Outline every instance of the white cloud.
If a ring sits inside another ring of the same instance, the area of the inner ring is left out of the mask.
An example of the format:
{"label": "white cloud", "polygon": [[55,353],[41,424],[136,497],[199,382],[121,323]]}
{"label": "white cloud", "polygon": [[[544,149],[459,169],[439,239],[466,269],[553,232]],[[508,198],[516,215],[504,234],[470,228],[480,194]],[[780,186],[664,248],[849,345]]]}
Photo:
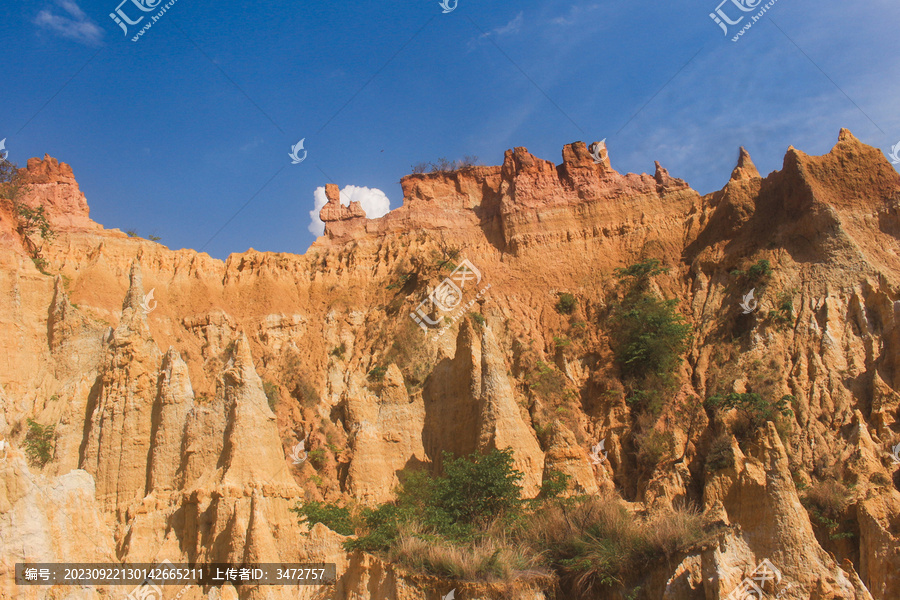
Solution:
{"label": "white cloud", "polygon": [[521,28],[524,22],[523,12],[519,12],[515,18],[505,25],[494,29],[490,33],[500,36],[512,33],[517,33]]}
{"label": "white cloud", "polygon": [[53,8],[41,10],[35,18],[34,23],[40,27],[51,31],[63,37],[88,46],[99,46],[104,32],[92,21],[86,15],[74,0],[57,0],[57,4],[66,14],[57,14]]}
{"label": "white cloud", "polygon": [[600,7],[600,4],[592,4],[588,5],[575,5],[571,6],[565,15],[550,19],[550,23],[557,25],[570,25],[582,22],[588,13]]}
{"label": "white cloud", "polygon": [[[341,203],[346,207],[353,201],[359,201],[368,218],[376,218],[386,215],[390,210],[390,200],[380,189],[349,185],[341,190]],[[311,222],[308,227],[309,231],[318,236],[324,235],[324,224],[319,217],[320,210],[327,202],[324,187],[318,187],[314,193],[314,208],[310,213]]]}

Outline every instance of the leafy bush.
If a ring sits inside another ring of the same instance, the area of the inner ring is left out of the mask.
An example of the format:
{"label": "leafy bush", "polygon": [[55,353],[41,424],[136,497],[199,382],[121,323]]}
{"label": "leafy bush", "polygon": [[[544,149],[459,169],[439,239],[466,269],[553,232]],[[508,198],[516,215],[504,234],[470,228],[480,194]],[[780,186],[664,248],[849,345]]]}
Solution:
{"label": "leafy bush", "polygon": [[662,274],[668,273],[670,269],[661,266],[661,262],[657,259],[647,259],[642,261],[628,266],[629,267],[615,269],[615,274],[620,280],[628,282],[632,290],[639,293],[645,291],[653,277]]}
{"label": "leafy bush", "polygon": [[409,273],[403,273],[399,275],[397,280],[386,286],[386,289],[390,290],[403,288],[410,279],[415,273],[407,272]]}
{"label": "leafy bush", "polygon": [[548,568],[560,573],[569,597],[587,597],[588,592],[619,586],[627,579],[641,577],[650,564],[694,549],[711,535],[703,530],[698,512],[687,509],[668,510],[645,518],[630,513],[622,502],[610,498],[580,497],[559,499],[569,480],[563,473],[548,472],[539,498],[528,502],[521,500],[521,473],[514,469],[511,449],[456,458],[444,453],[444,475],[434,476],[419,471],[408,475],[396,491],[396,501],[354,512],[338,506],[321,503],[307,503],[297,509],[309,526],[320,521],[341,534],[356,531],[360,536],[344,541],[344,548],[375,552],[407,569],[451,578],[521,584],[523,576],[545,573]]}
{"label": "leafy bush", "polygon": [[484,325],[486,321],[485,317],[479,313],[475,312],[470,313],[470,315],[475,322],[480,326]]}
{"label": "leafy bush", "polygon": [[788,325],[793,319],[793,306],[792,297],[790,292],[783,292],[778,295],[778,299],[777,310],[770,310],[768,316],[779,325]]}
{"label": "leafy bush", "polygon": [[131,229],[126,231],[127,236],[131,238],[135,238],[139,236],[136,230]]}
{"label": "leafy bush", "polygon": [[666,458],[671,456],[674,449],[674,440],[671,433],[651,429],[651,430],[635,435],[635,444],[638,450],[637,455],[638,462],[645,467],[649,469],[653,469]]}
{"label": "leafy bush", "polygon": [[750,281],[755,283],[764,281],[764,280],[769,278],[773,274],[773,270],[769,261],[765,259],[762,259],[748,269],[747,276]]}
{"label": "leafy bush", "polygon": [[454,523],[473,524],[484,524],[497,516],[521,507],[521,490],[518,484],[524,475],[513,467],[514,460],[512,450],[509,448],[484,454],[474,453],[469,456],[455,459],[448,453],[444,453],[444,476],[435,479],[434,494],[435,507],[447,514]]}
{"label": "leafy bush", "polygon": [[840,524],[838,520],[853,502],[853,493],[839,481],[833,480],[827,480],[812,484],[805,492],[801,501],[813,521],[824,528],[828,533],[828,537],[833,540],[848,538],[856,535],[851,532],[839,532]]}
{"label": "leafy bush", "polygon": [[147,239],[151,241],[157,242],[161,240],[161,237],[156,235],[151,234],[150,236],[149,234]]}
{"label": "leafy bush", "polygon": [[354,531],[353,521],[349,509],[336,504],[314,501],[310,501],[289,509],[305,519],[305,522],[310,529],[317,523],[321,523],[333,531],[342,535],[352,535]]}
{"label": "leafy bush", "polygon": [[571,479],[570,476],[560,471],[555,470],[546,473],[543,479],[540,491],[536,498],[541,501],[552,500],[559,498],[566,490]]}
{"label": "leafy bush", "polygon": [[341,342],[341,345],[336,347],[331,350],[329,354],[336,357],[340,359],[344,359],[344,355],[346,351],[346,344]]}
{"label": "leafy bush", "polygon": [[705,467],[707,472],[711,473],[734,466],[734,454],[730,436],[723,435],[714,439],[707,453]]}
{"label": "leafy bush", "polygon": [[691,335],[691,327],[675,310],[677,300],[661,300],[652,295],[643,293],[626,299],[614,309],[610,337],[616,360],[626,377],[638,378],[653,375],[665,376],[674,371],[681,362],[681,354],[687,349]]}
{"label": "leafy bush", "polygon": [[45,207],[41,205],[36,208],[31,208],[23,204],[16,204],[16,213],[18,221],[18,227],[20,232],[27,235],[31,235],[39,232],[41,237],[47,241],[51,241],[56,235],[48,221],[45,211]]}
{"label": "leafy bush", "polygon": [[25,453],[32,465],[43,467],[52,459],[54,451],[55,431],[55,425],[42,425],[36,422],[31,419],[27,419],[28,431],[25,438]]}
{"label": "leafy bush", "polygon": [[376,382],[381,382],[383,381],[387,371],[387,366],[378,366],[371,369],[368,373],[368,380]]}
{"label": "leafy bush", "polygon": [[325,463],[326,454],[325,450],[321,449],[317,449],[309,451],[308,456],[310,462],[317,470],[321,468]]}
{"label": "leafy bush", "polygon": [[577,300],[574,295],[564,292],[558,294],[558,301],[555,307],[556,311],[561,314],[571,315],[575,311],[577,304]]}
{"label": "leafy bush", "polygon": [[279,398],[279,386],[275,383],[264,380],[263,385],[264,392],[266,396],[268,404],[271,410],[275,412]]}
{"label": "leafy bush", "polygon": [[542,397],[551,400],[560,400],[565,394],[566,376],[553,366],[542,361],[538,361],[535,369],[530,372],[526,378],[530,389]]}
{"label": "leafy bush", "polygon": [[435,477],[419,472],[410,474],[398,489],[395,502],[363,510],[361,514],[361,527],[365,533],[347,544],[347,549],[386,550],[397,541],[404,526],[415,523],[426,531],[454,541],[471,541],[478,527],[482,527],[497,518],[514,514],[524,506],[519,483],[523,475],[513,467],[512,449],[507,449],[484,454],[474,453],[467,457],[454,458],[448,452],[443,455],[444,476]]}
{"label": "leafy bush", "polygon": [[765,400],[760,394],[751,392],[745,393],[732,392],[723,396],[718,394],[707,399],[706,406],[714,410],[727,410],[736,409],[744,419],[747,429],[739,433],[752,433],[768,421],[775,421],[781,416],[787,417],[793,415],[793,411],[788,407],[792,396],[788,395],[783,396],[780,400],[773,402]]}

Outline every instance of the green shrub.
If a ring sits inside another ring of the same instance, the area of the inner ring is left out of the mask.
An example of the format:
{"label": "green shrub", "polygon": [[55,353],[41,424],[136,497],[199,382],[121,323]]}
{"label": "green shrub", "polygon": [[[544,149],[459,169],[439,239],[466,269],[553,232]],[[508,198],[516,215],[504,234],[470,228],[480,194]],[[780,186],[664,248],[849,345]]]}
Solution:
{"label": "green shrub", "polygon": [[790,292],[783,292],[778,294],[778,298],[777,310],[770,310],[768,316],[776,323],[780,325],[787,325],[791,323],[794,317],[793,308],[792,296]]}
{"label": "green shrub", "polygon": [[404,273],[399,275],[397,280],[386,286],[386,289],[390,290],[403,288],[413,275],[413,273]]}
{"label": "green shrub", "polygon": [[485,317],[479,313],[473,312],[469,314],[475,322],[480,326],[484,325],[486,321]]}
{"label": "green shrub", "polygon": [[762,259],[748,269],[747,274],[748,279],[753,283],[761,282],[769,278],[773,274],[773,270],[769,261],[765,259]]}
{"label": "green shrub", "polygon": [[543,479],[540,491],[537,497],[538,501],[543,501],[554,500],[558,498],[565,492],[572,477],[567,474],[557,470],[546,473]]}
{"label": "green shrub", "polygon": [[36,208],[31,208],[23,204],[16,204],[15,210],[18,221],[18,226],[20,233],[31,235],[35,233],[40,233],[41,238],[47,241],[51,241],[56,235],[51,226],[47,218],[45,211],[45,207],[41,205]]}
{"label": "green shrub", "polygon": [[354,531],[353,519],[348,508],[329,503],[314,501],[310,501],[289,509],[304,518],[309,530],[317,523],[321,523],[333,531],[342,535],[352,535]]}
{"label": "green shrub", "polygon": [[835,480],[827,480],[813,483],[805,492],[801,498],[801,502],[809,514],[813,522],[824,528],[828,535],[829,539],[836,540],[854,537],[854,532],[839,532],[840,525],[839,520],[854,500],[852,492],[840,482]]}
{"label": "green shrub", "polygon": [[560,400],[565,394],[566,376],[553,366],[538,360],[536,368],[529,373],[526,378],[529,388],[542,397],[551,400]]}
{"label": "green shrub", "polygon": [[346,351],[346,344],[341,342],[341,345],[336,347],[331,350],[329,354],[338,358],[342,360],[344,359],[344,355]]}
{"label": "green shrub", "polygon": [[734,465],[734,454],[730,436],[722,435],[713,440],[707,453],[705,467],[707,472],[713,473],[717,471],[733,467]]}
{"label": "green shrub", "polygon": [[661,261],[657,259],[646,259],[640,262],[636,263],[624,268],[619,268],[615,269],[615,274],[620,280],[629,282],[631,289],[639,293],[646,291],[652,278],[658,275],[668,273],[670,269],[661,266]]}
{"label": "green shrub", "polygon": [[443,456],[444,475],[436,477],[420,472],[410,473],[396,492],[396,500],[378,507],[363,509],[361,516],[363,535],[345,544],[348,549],[374,550],[386,550],[399,539],[401,529],[414,522],[426,532],[459,542],[471,541],[477,530],[495,519],[517,514],[524,506],[519,483],[524,475],[513,467],[512,449],[506,449],[485,454],[474,453],[467,457],[454,458],[446,451]]}
{"label": "green shrub", "polygon": [[513,467],[514,460],[512,450],[508,448],[500,451],[495,450],[486,454],[474,453],[467,457],[453,458],[451,454],[444,453],[444,475],[435,479],[434,494],[434,503],[436,508],[447,513],[454,523],[473,524],[483,524],[499,515],[521,507],[521,489],[518,485],[524,475]]}
{"label": "green shrub", "polygon": [[309,451],[308,456],[310,462],[317,470],[321,468],[325,464],[326,454],[325,450],[321,449],[317,449]]}
{"label": "green shrub", "polygon": [[743,433],[751,434],[768,421],[775,421],[781,416],[788,417],[793,415],[793,411],[788,407],[792,396],[786,395],[774,403],[764,399],[760,394],[751,392],[745,393],[737,393],[733,392],[723,396],[718,394],[707,399],[706,406],[714,410],[728,410],[735,409],[746,421],[747,430]]}
{"label": "green shrub", "polygon": [[577,300],[574,295],[564,292],[558,294],[558,301],[555,306],[556,311],[561,314],[572,315],[577,306]]}
{"label": "green shrub", "polygon": [[126,231],[126,233],[128,237],[133,238],[139,237],[137,232],[136,231],[136,230],[131,229]]}
{"label": "green shrub", "polygon": [[554,336],[554,343],[557,349],[566,349],[572,345],[572,341],[564,337]]}
{"label": "green shrub", "polygon": [[691,326],[675,310],[677,300],[661,300],[649,294],[642,293],[636,296],[628,297],[614,309],[610,336],[614,354],[624,376],[632,378],[639,378],[651,375],[664,376],[673,372],[681,362],[681,354],[687,349],[691,335]]}
{"label": "green shrub", "polygon": [[368,373],[368,380],[376,382],[381,382],[383,381],[387,371],[387,366],[378,366],[371,369]]}
{"label": "green shrub", "polygon": [[674,450],[674,440],[670,432],[663,432],[653,429],[635,435],[635,444],[637,448],[637,456],[638,462],[646,468],[652,470],[661,462],[665,459],[671,456]]}
{"label": "green shrub", "polygon": [[161,240],[161,237],[156,235],[151,235],[153,234],[149,235],[148,235],[147,239],[151,241],[157,242]]}
{"label": "green shrub", "polygon": [[27,419],[28,431],[25,438],[25,454],[33,466],[43,467],[52,459],[54,451],[55,433],[55,425],[42,425],[30,419]]}
{"label": "green shrub", "polygon": [[267,400],[269,406],[272,411],[275,411],[279,398],[279,386],[275,383],[263,379],[263,387]]}

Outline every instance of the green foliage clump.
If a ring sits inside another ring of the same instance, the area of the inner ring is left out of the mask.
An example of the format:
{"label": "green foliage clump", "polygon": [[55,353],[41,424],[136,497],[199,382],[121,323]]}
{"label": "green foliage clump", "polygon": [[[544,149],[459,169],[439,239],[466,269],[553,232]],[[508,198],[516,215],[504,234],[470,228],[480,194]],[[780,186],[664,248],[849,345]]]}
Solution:
{"label": "green foliage clump", "polygon": [[661,266],[661,262],[657,259],[646,259],[642,261],[628,266],[628,267],[615,269],[616,276],[621,280],[629,282],[631,288],[638,292],[643,292],[647,289],[652,278],[658,275],[668,273],[670,269]]}
{"label": "green foliage clump", "polygon": [[131,238],[135,238],[139,236],[136,230],[131,229],[126,231],[127,236]]}
{"label": "green foliage clump", "polygon": [[403,273],[399,275],[397,280],[386,286],[386,289],[390,290],[403,288],[413,275],[413,273]]}
{"label": "green foliage clump", "polygon": [[16,213],[18,220],[19,231],[24,234],[29,235],[36,233],[40,233],[40,237],[46,241],[52,241],[56,235],[48,221],[45,210],[45,206],[41,205],[35,208],[31,208],[19,203],[16,207]]}
{"label": "green foliage clump", "polygon": [[352,535],[355,531],[350,511],[347,507],[343,507],[336,504],[314,501],[310,501],[289,509],[302,517],[310,530],[317,523],[321,523],[333,531],[342,535]]}
{"label": "green foliage clump", "polygon": [[747,277],[751,282],[756,283],[764,281],[773,275],[773,270],[770,263],[767,259],[762,259],[748,269],[747,273]]}
{"label": "green foliage clump", "polygon": [[681,354],[687,349],[691,335],[691,327],[676,311],[677,300],[662,300],[650,294],[642,293],[628,297],[615,309],[612,320],[611,340],[616,359],[625,377],[639,378],[651,375],[665,376],[673,372],[681,362]]}
{"label": "green foliage clump", "polygon": [[161,238],[160,236],[151,234],[152,235],[148,235],[147,239],[151,241],[157,242],[161,240]]}
{"label": "green foliage clump", "polygon": [[558,294],[558,301],[555,306],[556,311],[561,314],[570,315],[574,312],[577,306],[577,300],[575,296],[566,292],[562,292]]}
{"label": "green foliage clump", "polygon": [[556,500],[566,491],[571,480],[571,476],[555,469],[545,474],[537,500],[539,501]]}
{"label": "green foliage clump", "polygon": [[553,366],[542,361],[538,361],[535,369],[530,372],[526,378],[530,389],[545,399],[554,400],[560,400],[565,394],[566,376]]}
{"label": "green foliage clump", "polygon": [[638,450],[637,455],[638,462],[646,468],[652,470],[661,462],[672,455],[675,444],[671,433],[652,429],[635,435],[635,444]]}
{"label": "green foliage clump", "polygon": [[824,528],[828,535],[829,539],[835,540],[853,537],[855,534],[851,532],[839,532],[840,524],[839,520],[854,500],[852,492],[839,481],[831,479],[826,481],[816,482],[807,489],[801,498],[801,502],[809,514],[813,522]]}
{"label": "green foliage clump", "polygon": [[475,322],[480,326],[484,325],[486,321],[485,317],[479,313],[475,312],[471,312],[470,315]]}
{"label": "green foliage clump", "polygon": [[723,435],[714,439],[707,453],[705,467],[707,472],[712,473],[734,466],[734,454],[731,442],[730,436]]}
{"label": "green foliage clump", "polygon": [[275,412],[279,398],[279,386],[275,383],[264,380],[263,385],[264,392],[266,396],[268,404],[271,410]]}
{"label": "green foliage clump", "polygon": [[789,292],[782,292],[778,296],[777,310],[770,310],[768,316],[776,323],[780,325],[787,325],[791,323],[794,318],[792,297]]}
{"label": "green foliage clump", "polygon": [[380,383],[384,380],[387,370],[387,366],[376,366],[368,372],[368,379],[373,382]]}
{"label": "green foliage clump", "polygon": [[317,470],[324,466],[326,457],[326,453],[324,449],[315,449],[308,452],[308,458],[310,462]]}
{"label": "green foliage clump", "polygon": [[427,533],[456,541],[471,540],[479,527],[483,527],[492,520],[516,514],[524,504],[519,483],[524,475],[514,468],[512,450],[506,449],[485,454],[474,453],[467,457],[454,458],[448,452],[443,455],[444,475],[436,477],[420,472],[410,474],[398,489],[395,501],[373,508],[363,508],[359,519],[363,535],[344,544],[347,548],[371,551],[388,549],[399,539],[402,529],[414,522]]}
{"label": "green foliage clump", "polygon": [[346,344],[341,342],[341,345],[336,347],[331,350],[329,354],[343,360],[346,350]]}
{"label": "green foliage clump", "polygon": [[30,419],[27,420],[28,430],[24,441],[25,447],[25,453],[32,465],[42,467],[46,465],[53,457],[55,443],[55,425],[42,425]]}
{"label": "green foliage clump", "polygon": [[751,392],[743,393],[732,392],[724,395],[716,394],[707,399],[706,406],[714,410],[728,410],[735,409],[743,418],[746,429],[736,431],[736,433],[747,434],[754,432],[768,421],[777,421],[779,417],[788,417],[793,415],[793,411],[788,406],[793,398],[789,395],[783,396],[780,400],[773,402],[764,399],[760,394]]}

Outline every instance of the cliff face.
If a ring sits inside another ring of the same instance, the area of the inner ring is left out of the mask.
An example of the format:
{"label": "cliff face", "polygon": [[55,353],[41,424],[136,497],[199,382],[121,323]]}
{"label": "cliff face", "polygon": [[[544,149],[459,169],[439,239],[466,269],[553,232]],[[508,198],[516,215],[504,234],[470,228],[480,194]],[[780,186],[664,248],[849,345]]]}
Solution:
{"label": "cliff face", "polygon": [[[404,205],[379,219],[368,219],[358,205],[341,206],[336,186],[326,187],[325,233],[303,256],[249,251],[221,261],[187,250],[177,251],[94,224],[69,166],[51,158],[31,159],[21,172],[26,206],[43,206],[58,237],[42,246],[45,274],[32,261],[9,204],[0,205],[0,436],[12,444],[5,457],[0,450],[0,597],[16,595],[11,566],[17,561],[337,562],[339,581],[332,589],[190,590],[183,598],[421,598],[432,588],[371,556],[343,552],[340,537],[320,524],[308,531],[289,510],[300,500],[353,498],[368,504],[388,500],[404,469],[439,469],[443,451],[460,454],[510,447],[530,497],[553,470],[570,474],[572,491],[618,493],[638,509],[692,502],[725,528],[717,543],[649,575],[646,594],[667,599],[725,598],[764,557],[793,585],[782,598],[900,598],[900,493],[890,448],[900,441],[900,178],[882,154],[843,131],[833,151],[817,158],[789,148],[782,169],[762,178],[744,150],[724,189],[703,197],[657,164],[654,175],[619,174],[577,142],[564,147],[560,166],[518,148],[507,151],[502,165],[404,177]],[[793,413],[784,431],[767,423],[749,445],[732,440],[733,465],[713,473],[703,469],[716,426],[704,411],[690,428],[664,411],[660,426],[673,434],[676,448],[649,470],[635,461],[635,410],[624,401],[603,318],[616,296],[614,268],[656,257],[671,270],[656,280],[657,292],[675,299],[694,332],[673,401],[698,404],[713,393],[759,391],[793,397]],[[827,478],[843,481],[852,493],[840,516],[844,537],[834,537],[801,503],[805,486]],[[27,419],[55,425],[55,454],[43,469],[28,465],[23,453]],[[734,276],[764,258],[774,272],[757,290],[758,310],[744,315],[738,304],[753,285]],[[560,375],[569,400],[555,402],[537,392],[541,364]],[[465,309],[443,311],[427,298],[447,299],[444,278],[455,278]],[[561,291],[579,298],[572,320],[553,309]],[[300,441],[324,459],[295,464],[288,453]],[[577,321],[582,330],[573,348],[559,342]],[[609,455],[598,463],[588,452],[601,439]],[[493,597],[489,588],[468,587],[464,598]],[[450,273],[464,258],[475,271]]]}

